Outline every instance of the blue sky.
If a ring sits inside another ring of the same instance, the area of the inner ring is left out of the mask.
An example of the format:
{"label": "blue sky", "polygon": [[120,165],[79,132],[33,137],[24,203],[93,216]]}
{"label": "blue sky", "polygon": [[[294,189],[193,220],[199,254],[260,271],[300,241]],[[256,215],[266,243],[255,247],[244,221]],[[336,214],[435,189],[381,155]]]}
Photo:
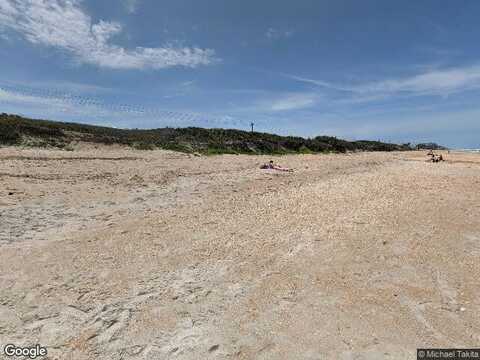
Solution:
{"label": "blue sky", "polygon": [[304,136],[333,135],[350,139],[378,139],[396,142],[434,141],[453,147],[480,147],[480,49],[477,45],[480,32],[480,2],[474,0],[450,1],[398,1],[246,0],[240,1],[200,0],[0,0],[0,112],[17,113],[33,117],[85,122],[119,127],[142,128],[169,126],[195,126],[241,128],[248,129],[251,121],[255,122],[257,130]]}

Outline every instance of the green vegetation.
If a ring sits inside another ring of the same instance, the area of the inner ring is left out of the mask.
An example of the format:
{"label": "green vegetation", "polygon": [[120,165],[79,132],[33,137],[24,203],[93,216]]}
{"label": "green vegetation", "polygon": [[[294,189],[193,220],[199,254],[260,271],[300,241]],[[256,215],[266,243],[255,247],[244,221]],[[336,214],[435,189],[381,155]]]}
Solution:
{"label": "green vegetation", "polygon": [[206,154],[277,154],[300,153],[304,154],[326,152],[369,151],[381,151],[412,150],[408,144],[400,145],[371,141],[348,141],[326,136],[305,139],[300,137],[282,136],[272,134],[228,129],[208,129],[192,127],[186,128],[165,128],[146,130],[130,130],[80,124],[27,119],[16,115],[0,114],[0,145],[46,146],[69,149],[72,142],[77,141],[106,144],[123,144],[137,149],[148,150],[159,148],[191,153],[196,152]]}
{"label": "green vegetation", "polygon": [[421,144],[417,144],[415,148],[418,150],[447,150],[447,148],[439,145],[435,143],[419,143]]}

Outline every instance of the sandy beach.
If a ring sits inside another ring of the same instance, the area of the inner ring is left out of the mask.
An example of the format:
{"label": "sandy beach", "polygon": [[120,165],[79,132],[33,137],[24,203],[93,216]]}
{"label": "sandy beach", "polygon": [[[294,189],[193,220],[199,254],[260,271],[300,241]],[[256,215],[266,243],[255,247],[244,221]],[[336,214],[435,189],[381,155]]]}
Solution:
{"label": "sandy beach", "polygon": [[480,343],[480,154],[444,153],[446,162],[435,164],[426,162],[426,152],[369,153],[283,156],[272,158],[282,165],[296,169],[292,174],[258,169],[271,157],[232,155],[206,157],[165,151],[139,151],[122,148],[85,146],[75,151],[1,148],[0,156],[0,344],[41,345],[48,349],[48,359],[96,360],[103,359],[413,359],[418,347],[478,347]]}

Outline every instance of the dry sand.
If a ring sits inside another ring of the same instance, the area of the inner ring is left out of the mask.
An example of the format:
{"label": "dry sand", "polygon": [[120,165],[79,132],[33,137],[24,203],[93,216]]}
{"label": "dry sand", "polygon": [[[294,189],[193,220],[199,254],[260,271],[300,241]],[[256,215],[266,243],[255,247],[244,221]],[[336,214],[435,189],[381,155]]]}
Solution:
{"label": "dry sand", "polygon": [[417,347],[478,347],[480,343],[480,264],[480,154],[445,153],[446,163],[425,163],[425,152],[287,156],[275,159],[282,165],[296,168],[293,174],[258,169],[269,157],[231,156],[201,157],[165,151],[146,152],[104,147],[73,151],[0,149],[0,344],[46,345],[49,359],[382,359],[413,359]]}

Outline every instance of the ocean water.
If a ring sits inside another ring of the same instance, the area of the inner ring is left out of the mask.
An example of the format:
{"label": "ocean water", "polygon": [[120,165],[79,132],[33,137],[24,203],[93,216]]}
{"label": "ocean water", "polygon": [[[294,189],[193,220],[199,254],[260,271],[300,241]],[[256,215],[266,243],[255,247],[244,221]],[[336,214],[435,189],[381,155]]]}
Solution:
{"label": "ocean water", "polygon": [[473,153],[480,153],[480,149],[455,149],[454,151],[466,152]]}

